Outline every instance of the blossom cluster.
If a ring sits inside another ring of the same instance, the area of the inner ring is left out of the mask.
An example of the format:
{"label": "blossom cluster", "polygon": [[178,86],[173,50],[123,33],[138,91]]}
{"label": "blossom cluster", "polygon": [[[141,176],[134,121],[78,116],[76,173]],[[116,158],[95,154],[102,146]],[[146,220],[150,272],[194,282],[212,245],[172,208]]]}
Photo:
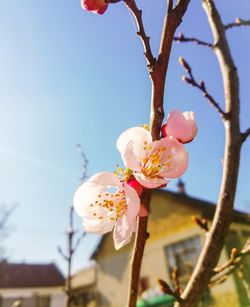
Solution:
{"label": "blossom cluster", "polygon": [[188,154],[184,147],[184,144],[192,141],[197,132],[197,126],[195,120],[194,112],[186,112],[182,113],[178,110],[174,110],[170,113],[166,122],[162,127],[160,140],[153,141],[150,132],[143,127],[134,127],[127,130],[120,135],[117,141],[117,148],[121,154],[122,159],[125,165],[126,169],[119,168],[117,172],[113,173],[104,172],[96,174],[78,188],[74,197],[74,207],[76,211],[83,219],[83,223],[86,231],[100,234],[104,234],[113,230],[113,236],[115,248],[118,249],[130,242],[132,234],[136,231],[136,221],[138,216],[147,216],[147,209],[140,202],[140,196],[144,189],[152,189],[166,186],[170,179],[181,176],[185,171],[188,165]]}

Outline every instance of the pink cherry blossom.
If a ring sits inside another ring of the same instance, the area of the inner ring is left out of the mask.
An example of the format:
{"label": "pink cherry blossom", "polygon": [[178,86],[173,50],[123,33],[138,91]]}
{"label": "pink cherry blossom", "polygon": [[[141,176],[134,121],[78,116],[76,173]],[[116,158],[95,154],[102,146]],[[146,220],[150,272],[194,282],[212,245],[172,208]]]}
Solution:
{"label": "pink cherry blossom", "polygon": [[135,179],[131,179],[133,180],[130,180],[127,182],[129,186],[130,186],[136,191],[139,196],[141,195],[143,190],[143,186]]}
{"label": "pink cherry blossom", "polygon": [[157,141],[153,141],[150,133],[145,128],[135,127],[127,130],[121,134],[117,141],[117,147],[121,154],[124,163],[127,168],[131,169],[136,180],[142,185],[147,188],[156,188],[167,184],[168,180],[165,178],[173,178],[181,176],[187,168],[188,162],[188,155],[182,144],[172,137],[167,137]]}
{"label": "pink cherry blossom", "polygon": [[166,122],[162,127],[162,135],[163,137],[170,136],[178,140],[182,143],[187,143],[193,140],[197,133],[197,125],[196,125],[194,112],[188,112],[188,111],[183,113],[177,110],[173,110],[169,115],[169,116]]}
{"label": "pink cherry blossom", "polygon": [[94,13],[101,14],[103,14],[106,10],[108,6],[108,4],[104,1],[106,0],[81,0],[81,5],[84,10],[90,11]]}
{"label": "pink cherry blossom", "polygon": [[131,240],[132,233],[136,231],[136,218],[138,215],[140,208],[140,201],[139,197],[134,189],[124,182],[121,182],[117,176],[113,173],[103,172],[92,176],[87,182],[82,184],[77,190],[74,196],[74,207],[76,211],[83,219],[83,223],[86,231],[98,234],[104,234],[113,231],[113,236],[115,248],[118,249],[130,242]]}

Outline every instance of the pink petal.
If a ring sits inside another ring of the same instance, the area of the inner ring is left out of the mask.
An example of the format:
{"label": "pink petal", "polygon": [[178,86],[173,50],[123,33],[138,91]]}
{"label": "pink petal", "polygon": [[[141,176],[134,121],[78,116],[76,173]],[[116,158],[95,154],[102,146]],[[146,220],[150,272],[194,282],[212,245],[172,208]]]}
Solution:
{"label": "pink petal", "polygon": [[163,137],[170,136],[171,136],[183,143],[185,143],[189,142],[194,138],[197,133],[197,125],[196,125],[194,112],[185,112],[183,113],[177,110],[173,110],[169,115],[167,122],[163,125],[162,129],[162,133]]}
{"label": "pink petal", "polygon": [[106,187],[117,187],[122,190],[123,186],[116,174],[108,172],[100,172],[102,173],[98,173],[90,178],[88,181],[89,182]]}
{"label": "pink petal", "polygon": [[185,146],[176,140],[170,137],[166,137],[166,138],[161,139],[165,141],[166,147],[167,148],[166,152],[162,161],[164,163],[169,163],[169,168],[168,168],[159,174],[163,177],[171,178],[175,178],[181,176],[185,171],[188,165],[188,154],[184,147]]}
{"label": "pink petal", "polygon": [[[151,144],[152,140],[151,134],[146,129],[139,127],[135,127],[127,130],[120,135],[117,141],[117,148],[120,152],[123,158],[128,150],[129,147],[129,151],[132,152],[131,154],[136,161],[140,161],[142,156],[143,149],[145,146],[145,141],[147,144]],[[127,159],[124,163],[129,161]]]}
{"label": "pink petal", "polygon": [[140,173],[134,173],[134,175],[137,181],[143,186],[150,189],[159,187],[168,183],[168,181],[162,178],[158,177],[150,178],[152,177],[146,177],[144,174]]}
{"label": "pink petal", "polygon": [[141,184],[135,179],[130,180],[128,181],[128,185],[132,187],[137,193],[139,196],[142,194],[143,188]]}
{"label": "pink petal", "polygon": [[116,224],[114,228],[113,235],[114,243],[116,251],[117,250],[119,249],[130,242],[133,231],[133,225],[130,225],[128,222],[126,215],[123,215],[122,217],[118,219]]}
{"label": "pink petal", "polygon": [[131,187],[128,184],[124,183],[124,189],[126,197],[127,203],[128,208],[126,214],[127,218],[130,223],[135,219],[139,212],[140,208],[140,199],[136,191]]}
{"label": "pink petal", "polygon": [[140,171],[141,167],[140,166],[140,162],[134,152],[134,147],[132,141],[129,143],[128,143],[122,154],[122,159],[126,167],[133,170],[134,171]]}
{"label": "pink petal", "polygon": [[81,0],[81,5],[84,10],[90,11],[94,13],[103,14],[106,10],[108,6],[108,4],[106,4],[104,0]]}
{"label": "pink petal", "polygon": [[99,194],[102,194],[106,189],[104,186],[87,182],[79,186],[74,195],[73,205],[77,213],[82,217],[84,216],[86,210],[88,210],[90,204],[95,202]]}
{"label": "pink petal", "polygon": [[83,225],[85,229],[87,232],[91,232],[97,234],[103,235],[104,234],[112,231],[114,227],[115,223],[115,221],[110,221],[107,223],[106,221],[95,219],[88,220],[90,219],[84,219]]}

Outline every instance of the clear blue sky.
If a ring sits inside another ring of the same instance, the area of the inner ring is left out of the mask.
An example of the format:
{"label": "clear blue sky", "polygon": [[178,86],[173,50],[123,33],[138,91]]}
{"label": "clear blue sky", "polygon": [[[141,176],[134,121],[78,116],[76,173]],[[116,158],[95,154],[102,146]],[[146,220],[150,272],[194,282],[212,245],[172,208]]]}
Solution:
{"label": "clear blue sky", "polygon": [[[10,260],[15,261],[37,262],[56,261],[63,270],[63,262],[57,252],[57,245],[65,246],[64,233],[67,228],[68,209],[81,174],[81,159],[75,145],[81,143],[90,162],[89,175],[102,171],[113,171],[116,164],[121,162],[115,143],[120,133],[130,127],[149,122],[150,86],[141,44],[135,33],[136,29],[131,16],[123,4],[111,5],[102,17],[83,11],[78,0],[60,1],[45,0],[41,1],[24,0],[20,1],[1,1],[0,6],[0,187],[0,202],[10,206],[14,203],[19,204],[11,219],[12,233],[5,242]],[[190,164],[188,170],[183,177],[190,195],[213,201],[218,197],[224,142],[223,127],[218,115],[203,98],[200,92],[181,82],[182,69],[178,63],[178,56],[184,56],[190,63],[198,79],[203,78],[209,90],[219,102],[223,103],[223,93],[221,79],[216,59],[210,50],[190,44],[174,44],[167,80],[166,97],[166,114],[173,108],[196,111],[199,132],[195,141],[188,145]],[[240,74],[242,128],[250,127],[249,88],[250,61],[249,57],[250,28],[231,29],[228,35]],[[151,36],[152,48],[156,54],[160,38],[160,31],[166,0],[138,1],[138,6],[144,9],[143,17],[147,33]],[[192,1],[180,30],[188,36],[196,36],[208,41],[212,40],[206,17],[201,7],[201,1]],[[235,207],[245,211],[249,206],[250,165],[249,161],[250,145],[249,139],[243,147],[239,182]],[[250,6],[249,0],[217,0],[224,22],[232,22],[236,17],[249,18]],[[75,269],[84,264],[97,239],[90,235],[83,242],[75,259]],[[169,184],[169,190],[176,190],[176,180]],[[81,221],[76,217],[77,227],[81,228]]]}

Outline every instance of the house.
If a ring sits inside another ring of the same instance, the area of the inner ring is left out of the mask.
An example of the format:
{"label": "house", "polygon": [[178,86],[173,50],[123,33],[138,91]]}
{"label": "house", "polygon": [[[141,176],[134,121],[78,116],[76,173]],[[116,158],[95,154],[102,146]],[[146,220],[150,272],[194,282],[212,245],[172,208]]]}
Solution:
{"label": "house", "polygon": [[11,307],[17,300],[19,302],[18,306],[27,307],[62,307],[64,304],[64,294],[63,292],[64,280],[63,276],[54,263],[46,264],[36,264],[14,263],[10,263],[6,261],[0,261],[0,307]]}
{"label": "house", "polygon": [[[150,235],[146,245],[141,271],[140,288],[140,293],[150,293],[154,292],[157,286],[156,280],[160,278],[166,281],[171,285],[171,274],[174,268],[178,266],[179,279],[182,286],[186,283],[194,267],[203,243],[205,239],[205,231],[198,226],[191,218],[191,216],[197,216],[206,218],[211,222],[215,209],[215,205],[209,202],[188,196],[185,192],[185,186],[181,183],[179,186],[180,192],[176,193],[164,190],[156,190],[152,191],[151,203],[151,210],[148,228]],[[99,307],[103,306],[110,307],[124,307],[126,304],[126,299],[128,290],[129,264],[133,242],[117,251],[113,248],[113,243],[112,232],[103,236],[91,258],[97,262],[96,271],[96,280],[90,285],[80,288],[86,298],[85,302],[79,306],[88,306],[88,292],[92,299],[91,303],[93,307],[93,296],[95,299],[95,306]],[[216,307],[227,306],[238,307],[245,306],[250,306],[245,288],[239,276],[235,273],[230,276],[227,281],[213,288],[209,289],[204,297],[202,306],[211,306]],[[250,219],[249,215],[236,211],[234,211],[232,224],[228,235],[226,244],[221,254],[219,264],[226,263],[233,247],[241,249],[246,241],[250,236]],[[244,262],[245,275],[250,283],[250,257],[245,257]],[[80,273],[84,276],[84,270]]]}

